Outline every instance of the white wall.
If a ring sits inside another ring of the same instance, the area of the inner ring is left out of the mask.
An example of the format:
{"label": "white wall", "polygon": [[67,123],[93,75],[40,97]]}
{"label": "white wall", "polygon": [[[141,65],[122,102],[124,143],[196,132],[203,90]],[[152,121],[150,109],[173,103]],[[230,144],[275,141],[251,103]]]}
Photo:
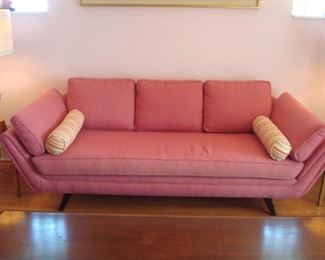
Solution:
{"label": "white wall", "polygon": [[204,9],[178,8],[133,8],[79,7],[79,0],[49,0],[49,12],[45,14],[16,14],[12,16],[15,50],[14,55],[1,58],[1,89],[4,93],[0,116],[7,118],[52,86],[65,92],[67,79],[73,76],[187,79],[263,79],[272,81],[275,97],[284,91],[290,92],[321,118],[325,119],[325,20],[295,19],[291,17],[291,0],[262,0],[262,7],[258,10]]}

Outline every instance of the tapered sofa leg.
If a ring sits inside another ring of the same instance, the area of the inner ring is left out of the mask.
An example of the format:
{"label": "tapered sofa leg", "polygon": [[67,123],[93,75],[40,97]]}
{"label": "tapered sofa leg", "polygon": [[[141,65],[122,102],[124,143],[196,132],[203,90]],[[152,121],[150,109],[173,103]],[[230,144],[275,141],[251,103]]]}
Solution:
{"label": "tapered sofa leg", "polygon": [[64,194],[62,200],[60,204],[59,209],[60,212],[64,211],[64,210],[72,195],[73,194]]}
{"label": "tapered sofa leg", "polygon": [[270,198],[264,198],[264,201],[269,211],[271,216],[276,216],[276,213],[275,208],[273,202],[274,201]]}
{"label": "tapered sofa leg", "polygon": [[325,194],[325,171],[324,171],[322,179],[320,192],[319,194],[318,205],[319,207],[323,206]]}

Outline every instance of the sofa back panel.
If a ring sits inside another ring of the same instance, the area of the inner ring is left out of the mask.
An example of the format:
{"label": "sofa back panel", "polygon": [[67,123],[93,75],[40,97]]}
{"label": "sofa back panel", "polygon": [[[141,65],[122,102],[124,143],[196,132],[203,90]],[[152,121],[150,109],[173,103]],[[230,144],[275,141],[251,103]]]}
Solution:
{"label": "sofa back panel", "polygon": [[203,111],[203,83],[200,81],[179,81],[145,80],[138,80],[136,88],[137,93],[136,102],[136,115],[135,126],[137,131],[202,131]]}
{"label": "sofa back panel", "polygon": [[269,117],[271,113],[272,105],[271,86],[270,82],[264,81],[206,81],[204,88],[204,131],[209,132],[252,132],[252,121],[259,115],[263,115]]}
{"label": "sofa back panel", "polygon": [[92,129],[119,130],[133,130],[134,128],[135,87],[135,82],[131,79],[102,79],[80,78],[69,79],[67,99],[67,105],[69,110],[78,109],[85,115],[85,120],[84,127]]}
{"label": "sofa back panel", "polygon": [[65,116],[67,112],[66,106],[63,98],[59,92],[54,89],[52,89],[39,98],[30,105],[25,108],[17,113],[11,118],[11,122],[19,138],[29,152],[34,155],[42,155],[45,151],[45,141],[50,132],[62,121]]}

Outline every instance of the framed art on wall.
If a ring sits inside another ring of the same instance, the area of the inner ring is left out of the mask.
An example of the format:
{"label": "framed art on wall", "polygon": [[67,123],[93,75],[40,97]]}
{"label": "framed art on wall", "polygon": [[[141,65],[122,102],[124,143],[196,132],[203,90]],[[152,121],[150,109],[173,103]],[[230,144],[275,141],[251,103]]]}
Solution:
{"label": "framed art on wall", "polygon": [[80,0],[82,6],[138,6],[161,7],[187,7],[208,8],[258,8],[261,0]]}

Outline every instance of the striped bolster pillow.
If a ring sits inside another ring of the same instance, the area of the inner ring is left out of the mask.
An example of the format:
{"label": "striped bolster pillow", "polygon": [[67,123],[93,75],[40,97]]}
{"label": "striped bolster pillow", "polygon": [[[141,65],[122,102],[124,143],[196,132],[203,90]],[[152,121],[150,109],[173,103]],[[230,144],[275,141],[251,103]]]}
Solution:
{"label": "striped bolster pillow", "polygon": [[84,114],[80,111],[75,109],[69,112],[64,119],[57,128],[53,130],[47,138],[45,146],[47,152],[53,155],[59,155],[63,153],[73,142],[81,129],[84,122]]}
{"label": "striped bolster pillow", "polygon": [[290,153],[292,148],[291,145],[287,139],[274,123],[268,118],[264,116],[257,116],[253,122],[252,126],[255,133],[266,149],[269,154],[274,160],[281,161],[286,159]]}

